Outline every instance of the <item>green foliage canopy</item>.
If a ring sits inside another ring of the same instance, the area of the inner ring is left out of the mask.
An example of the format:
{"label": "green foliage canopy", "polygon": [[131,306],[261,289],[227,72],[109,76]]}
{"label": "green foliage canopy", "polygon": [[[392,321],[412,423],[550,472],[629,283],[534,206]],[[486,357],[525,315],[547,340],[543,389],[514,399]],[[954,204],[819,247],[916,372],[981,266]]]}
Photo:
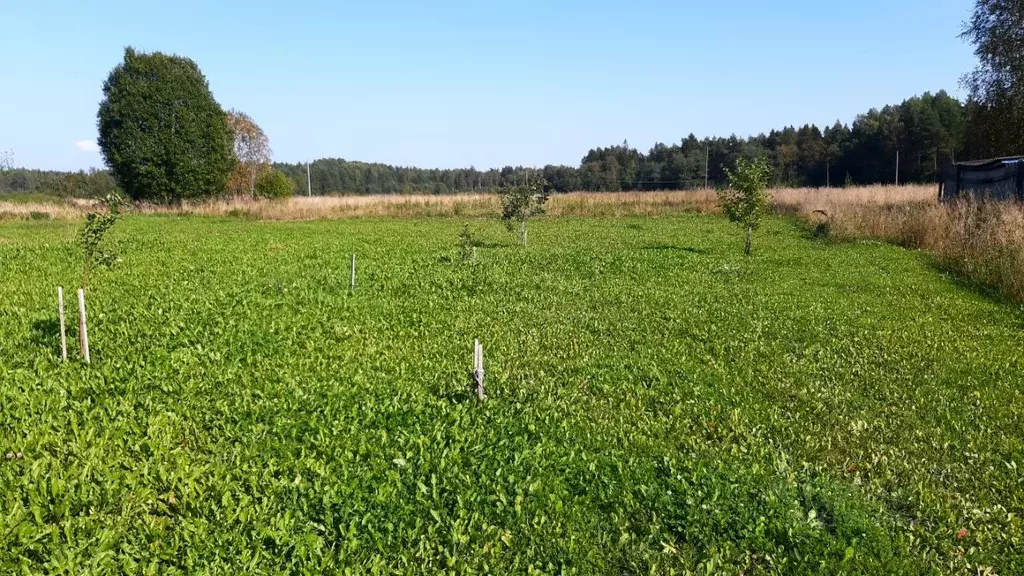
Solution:
{"label": "green foliage canopy", "polygon": [[288,198],[294,195],[295,189],[295,185],[287,176],[277,169],[266,170],[257,178],[255,186],[255,193],[257,197],[272,199],[281,199]]}
{"label": "green foliage canopy", "polygon": [[727,171],[729,182],[729,188],[719,190],[718,195],[719,205],[729,220],[743,226],[747,231],[745,252],[748,256],[751,251],[752,231],[757,229],[771,199],[771,195],[766,191],[771,177],[771,167],[766,158],[761,157],[750,161],[741,158],[737,161],[735,170]]}
{"label": "green foliage canopy", "polygon": [[105,234],[120,218],[120,209],[122,200],[117,194],[109,194],[102,202],[107,211],[101,211],[88,213],[83,227],[79,234],[79,243],[83,250],[83,268],[81,282],[81,288],[86,288],[90,271],[93,266],[111,267],[118,259],[116,253],[106,251],[102,246]]}
{"label": "green foliage canopy", "polygon": [[983,156],[991,157],[1024,154],[1024,49],[1024,3],[1019,0],[977,0],[971,19],[965,25],[962,37],[974,45],[978,63],[974,71],[964,77],[963,84],[969,90],[967,142]]}
{"label": "green foliage canopy", "polygon": [[232,150],[233,137],[224,112],[212,96],[205,78],[193,60],[157,52],[146,54],[127,47],[122,63],[112,70],[103,87],[104,96],[98,112],[99,146],[107,164],[124,191],[135,200],[171,202],[222,194],[233,162]]}
{"label": "green foliage canopy", "polygon": [[516,223],[520,224],[522,244],[527,245],[527,221],[533,216],[544,213],[545,207],[550,194],[550,186],[543,177],[535,177],[524,184],[519,185],[505,186],[498,190],[501,204],[501,217],[509,231],[513,230]]}
{"label": "green foliage canopy", "polygon": [[503,187],[499,191],[502,212],[501,216],[508,229],[512,230],[514,223],[527,221],[530,217],[544,213],[546,203],[550,194],[547,182],[542,178],[536,178],[526,184]]}

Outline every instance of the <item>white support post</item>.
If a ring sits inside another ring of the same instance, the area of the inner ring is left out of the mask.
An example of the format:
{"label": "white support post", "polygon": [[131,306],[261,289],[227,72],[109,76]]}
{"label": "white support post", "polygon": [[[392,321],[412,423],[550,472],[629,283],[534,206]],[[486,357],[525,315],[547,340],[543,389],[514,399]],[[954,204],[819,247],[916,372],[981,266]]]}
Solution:
{"label": "white support post", "polygon": [[67,349],[66,330],[64,304],[63,289],[62,287],[58,287],[58,302],[59,322],[60,334],[61,356],[62,362],[67,362]]}
{"label": "white support post", "polygon": [[81,350],[84,360],[87,364],[90,363],[90,358],[87,326],[86,311],[85,296],[84,289],[79,288],[77,294],[78,294],[79,314],[79,331]]}
{"label": "white support post", "polygon": [[356,285],[356,255],[357,254],[353,253],[351,259],[350,287],[350,291],[354,293]]}
{"label": "white support post", "polygon": [[483,348],[478,339],[474,339],[474,366],[473,377],[475,385],[475,390],[478,401],[485,399],[484,387]]}

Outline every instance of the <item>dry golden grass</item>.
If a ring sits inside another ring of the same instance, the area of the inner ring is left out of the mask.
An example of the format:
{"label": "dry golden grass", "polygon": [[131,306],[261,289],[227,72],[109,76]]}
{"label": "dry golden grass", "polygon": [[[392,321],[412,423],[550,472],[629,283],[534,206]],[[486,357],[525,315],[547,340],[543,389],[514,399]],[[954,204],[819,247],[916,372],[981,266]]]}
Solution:
{"label": "dry golden grass", "polygon": [[654,216],[682,212],[718,212],[715,190],[690,190],[684,191],[631,192],[603,193],[589,193],[583,192],[553,195],[549,200],[547,213],[557,216]]}
{"label": "dry golden grass", "polygon": [[[235,216],[273,220],[296,220],[368,217],[426,217],[485,216],[496,214],[500,206],[495,194],[461,194],[457,195],[397,195],[296,197],[283,201],[260,201],[243,198],[234,198],[186,203],[180,206],[138,204],[132,208],[132,212],[146,214],[182,214],[212,216]],[[548,205],[548,213],[555,216],[621,216],[642,215],[653,216],[679,212],[717,212],[716,195],[713,190],[558,194],[552,196]],[[834,206],[852,204],[897,204],[925,200],[934,201],[934,186],[889,187],[874,186],[842,189],[778,189],[773,191],[778,206],[790,209],[830,209]],[[83,217],[94,203],[85,199],[64,202],[44,203],[21,203],[0,201],[0,219],[26,219],[34,212],[58,219]]]}
{"label": "dry golden grass", "polygon": [[772,190],[773,202],[780,207],[796,207],[802,210],[824,210],[830,212],[844,206],[855,205],[902,205],[910,203],[929,203],[936,204],[938,199],[938,185],[920,185],[898,186],[875,185],[869,186],[842,188],[822,188],[818,189],[798,188],[786,188]]}
{"label": "dry golden grass", "polygon": [[465,194],[461,195],[399,195],[295,197],[280,201],[255,200],[243,198],[223,199],[185,204],[180,207],[170,207],[158,205],[139,205],[132,210],[139,213],[167,213],[213,216],[237,216],[270,220],[302,220],[371,217],[431,217],[482,216],[494,214],[498,209],[498,198],[493,194]]}
{"label": "dry golden grass", "polygon": [[13,202],[0,200],[0,221],[9,220],[52,219],[74,219],[83,217],[95,203],[93,200],[69,199],[50,202]]}

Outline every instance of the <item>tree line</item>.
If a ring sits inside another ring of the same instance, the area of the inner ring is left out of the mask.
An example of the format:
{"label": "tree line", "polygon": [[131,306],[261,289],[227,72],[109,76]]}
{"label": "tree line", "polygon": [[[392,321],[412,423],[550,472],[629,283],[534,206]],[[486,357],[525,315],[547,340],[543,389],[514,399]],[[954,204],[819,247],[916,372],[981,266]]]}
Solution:
{"label": "tree line", "polygon": [[117,190],[117,185],[109,170],[92,169],[73,172],[54,171],[20,168],[12,168],[8,170],[0,170],[0,193],[9,194],[33,193],[57,197],[101,198],[108,194]]}
{"label": "tree line", "polygon": [[[969,130],[969,108],[977,103],[962,103],[944,91],[912,97],[901,103],[861,113],[849,125],[838,122],[822,129],[813,124],[787,127],[743,139],[736,136],[697,139],[692,133],[675,144],[657,143],[645,153],[627,143],[589,150],[577,166],[549,165],[539,168],[512,166],[482,170],[472,167],[461,169],[427,169],[331,158],[316,160],[308,168],[313,195],[340,194],[438,194],[492,191],[505,184],[525,183],[531,176],[544,178],[555,192],[683,189],[726,186],[728,169],[740,159],[766,158],[772,169],[772,185],[814,187],[894,183],[898,178],[901,183],[937,183],[944,169],[957,160],[981,157],[990,150],[967,138],[978,130]],[[0,181],[0,192],[36,191],[62,196],[102,197],[116,186],[108,170],[72,173],[14,169]],[[285,175],[300,194],[308,193],[306,164],[274,163],[273,167]],[[254,179],[248,176],[245,190],[252,189]]]}
{"label": "tree line", "polygon": [[972,17],[964,26],[962,37],[973,44],[980,64],[962,80],[969,95],[964,103],[943,91],[915,96],[898,104],[867,110],[848,124],[790,126],[746,138],[734,136],[697,139],[692,133],[676,143],[657,143],[645,153],[625,143],[587,151],[578,166],[548,165],[538,169],[519,166],[487,169],[425,169],[329,158],[311,164],[272,163],[269,141],[253,120],[239,111],[225,112],[213,98],[203,75],[193,60],[158,53],[144,54],[127,47],[124,60],[108,77],[98,115],[99,145],[110,170],[64,173],[10,168],[9,152],[0,157],[0,192],[40,192],[57,195],[102,197],[118,184],[132,199],[169,202],[220,195],[287,196],[293,192],[317,194],[435,194],[488,191],[542,177],[555,192],[681,189],[727,186],[727,171],[741,160],[764,159],[770,168],[772,185],[815,187],[883,183],[936,183],[953,161],[1024,154],[1024,26],[1024,5],[1018,0],[977,0]]}
{"label": "tree line", "polygon": [[[773,184],[815,187],[896,182],[897,151],[900,155],[899,180],[903,182],[937,182],[943,168],[967,153],[964,144],[964,105],[944,91],[913,97],[902,103],[862,113],[849,125],[838,122],[821,130],[817,125],[792,126],[746,138],[734,136],[698,139],[692,134],[673,144],[657,143],[646,154],[626,143],[588,151],[578,166],[548,165],[538,169],[512,165],[499,169],[425,169],[331,159],[316,160],[308,169],[313,195],[340,193],[363,194],[424,193],[431,194],[493,190],[502,185],[526,182],[531,174],[544,178],[556,192],[682,189],[725,186],[727,179],[726,171],[740,159],[767,158],[772,168]],[[308,192],[305,164],[278,164],[274,165],[293,180],[297,190]]]}

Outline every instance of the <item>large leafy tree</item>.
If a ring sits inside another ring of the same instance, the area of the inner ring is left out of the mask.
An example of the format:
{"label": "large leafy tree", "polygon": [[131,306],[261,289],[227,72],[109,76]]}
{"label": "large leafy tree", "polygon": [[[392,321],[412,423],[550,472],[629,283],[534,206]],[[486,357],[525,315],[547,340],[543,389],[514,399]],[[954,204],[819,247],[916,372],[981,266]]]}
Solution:
{"label": "large leafy tree", "polygon": [[190,59],[161,53],[141,53],[128,46],[124,53],[124,61],[112,70],[103,87],[104,96],[98,112],[99,146],[109,167],[122,188],[132,199],[165,202],[173,202],[223,193],[234,161],[232,151],[233,135],[222,109],[212,96],[205,78],[196,63]]}
{"label": "large leafy tree", "polygon": [[964,78],[964,85],[969,90],[967,143],[973,155],[988,155],[992,156],[1024,153],[1024,0],[977,0],[971,19],[965,25],[963,37],[973,43],[979,63],[976,69]]}

